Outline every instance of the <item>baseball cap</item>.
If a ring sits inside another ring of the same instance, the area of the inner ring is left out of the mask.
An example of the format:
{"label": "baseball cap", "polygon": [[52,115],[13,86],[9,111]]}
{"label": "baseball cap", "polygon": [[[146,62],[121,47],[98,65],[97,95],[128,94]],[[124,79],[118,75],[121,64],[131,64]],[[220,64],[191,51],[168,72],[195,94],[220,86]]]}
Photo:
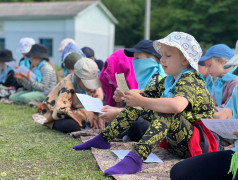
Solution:
{"label": "baseball cap", "polygon": [[224,59],[230,60],[234,55],[234,53],[231,48],[230,49],[227,45],[223,44],[219,44],[215,45],[209,48],[204,56],[201,57],[199,61],[199,65],[204,66],[205,66],[204,61],[205,61],[213,57],[222,58],[226,58]]}
{"label": "baseball cap", "polygon": [[89,89],[96,89],[100,87],[101,85],[101,83],[98,77],[98,67],[96,63],[91,59],[87,58],[81,58],[80,60],[75,63],[74,68],[74,74],[79,77],[85,86]]}
{"label": "baseball cap", "polygon": [[73,39],[69,38],[65,38],[67,39],[62,40],[60,44],[60,47],[58,51],[61,52],[62,52],[67,45],[67,44],[71,42],[71,43],[76,44],[76,43]]}
{"label": "baseball cap", "polygon": [[78,53],[81,57],[86,57],[85,55],[79,47],[75,44],[71,42],[69,42],[65,47],[62,52],[62,56],[61,56],[63,63],[65,59],[69,52],[74,52]]}
{"label": "baseball cap", "polygon": [[94,56],[94,50],[89,47],[84,47],[81,49],[83,53],[84,53],[87,58],[95,57]]}
{"label": "baseball cap", "polygon": [[77,53],[73,52],[69,52],[64,61],[64,67],[68,69],[74,69],[74,66],[76,62],[80,59],[81,59],[81,56]]}
{"label": "baseball cap", "polygon": [[158,58],[159,60],[161,57],[161,55],[157,52],[156,51],[153,46],[153,41],[151,40],[144,40],[140,41],[140,42],[136,44],[134,48],[128,48],[124,49],[124,52],[126,56],[130,57],[134,57],[134,52],[145,52],[149,54],[151,54]]}

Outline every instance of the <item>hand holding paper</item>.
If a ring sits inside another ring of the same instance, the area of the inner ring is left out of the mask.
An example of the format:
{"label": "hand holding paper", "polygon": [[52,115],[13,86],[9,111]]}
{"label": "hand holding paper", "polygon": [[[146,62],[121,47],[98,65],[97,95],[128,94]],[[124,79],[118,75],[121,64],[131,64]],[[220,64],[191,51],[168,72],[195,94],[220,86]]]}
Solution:
{"label": "hand holding paper", "polygon": [[[129,91],[129,89],[126,82],[125,78],[124,73],[120,73],[122,74],[115,74],[116,79],[118,87],[118,88],[121,92],[125,94],[125,92]],[[132,96],[130,96],[130,98],[131,103],[127,104],[130,106],[134,106],[134,105],[136,106],[136,98],[135,100],[134,97],[138,96],[136,97],[138,97],[139,94],[137,92],[137,95],[136,95],[130,90],[131,93],[127,94],[128,96],[133,94],[136,96],[133,96],[133,99],[132,101]],[[125,99],[128,98],[129,98],[129,97],[124,96],[125,101],[127,102],[129,99]],[[143,108],[139,107],[133,107],[137,109],[142,110],[142,109]]]}
{"label": "hand holding paper", "polygon": [[78,98],[79,99],[86,110],[89,111],[101,113],[104,113],[102,112],[101,111],[102,107],[103,109],[103,104],[101,100],[98,98],[94,98],[88,95],[80,94],[76,93],[76,94]]}
{"label": "hand holding paper", "polygon": [[119,89],[117,88],[114,92],[114,93],[113,97],[116,102],[121,102],[125,100],[124,96],[125,96],[123,92]]}
{"label": "hand holding paper", "polygon": [[26,78],[23,74],[28,75],[29,70],[30,72],[30,77],[31,79],[35,79],[36,77],[36,75],[31,71],[24,66],[20,66],[20,68],[17,63],[15,62],[17,61],[13,61],[5,63],[10,67],[12,68],[15,73],[16,74],[21,73],[20,76],[18,75],[15,77],[19,79],[23,79],[23,77]]}
{"label": "hand holding paper", "polygon": [[27,77],[24,77],[28,79],[29,79],[30,76],[30,80],[31,79],[35,79],[36,77],[36,75],[31,71],[24,66],[20,66],[19,68],[15,69],[15,73],[19,73],[27,75]]}
{"label": "hand holding paper", "polygon": [[126,101],[128,106],[137,107],[141,105],[138,104],[141,97],[143,97],[138,93],[137,89],[136,91],[132,90],[128,90],[130,91],[126,91],[125,94],[125,101]]}
{"label": "hand holding paper", "polygon": [[118,87],[118,90],[119,88],[121,92],[124,93],[129,90],[129,89],[126,82],[125,78],[124,73],[120,73],[122,74],[115,74],[116,79]]}

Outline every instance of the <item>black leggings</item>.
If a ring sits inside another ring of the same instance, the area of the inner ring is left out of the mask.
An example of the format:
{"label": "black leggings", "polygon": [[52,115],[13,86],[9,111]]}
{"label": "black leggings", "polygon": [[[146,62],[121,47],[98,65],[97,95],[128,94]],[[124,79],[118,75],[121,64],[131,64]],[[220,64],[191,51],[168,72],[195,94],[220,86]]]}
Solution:
{"label": "black leggings", "polygon": [[[80,126],[74,119],[70,118],[66,119],[63,119],[54,121],[53,128],[54,129],[60,131],[64,133],[69,133],[77,131],[81,131],[83,127],[80,127]],[[130,138],[131,140],[135,141],[139,141],[143,135],[146,131],[148,127],[148,125],[144,119],[140,118],[139,118],[136,124],[129,129],[127,133],[123,134],[125,135],[127,134]],[[89,128],[90,124],[85,123],[87,125],[83,124],[85,128]]]}
{"label": "black leggings", "polygon": [[77,131],[80,131],[81,129],[80,125],[73,119],[69,118],[70,119],[63,119],[54,121],[53,128],[54,129],[60,131],[64,133],[69,133]]}
{"label": "black leggings", "polygon": [[132,142],[133,141],[138,142],[142,137],[145,133],[148,128],[149,125],[148,124],[144,119],[140,117],[136,122],[136,123],[131,126],[128,131],[118,136],[118,138],[123,138],[123,136],[128,135],[128,136]]}
{"label": "black leggings", "polygon": [[[170,175],[171,180],[231,180],[233,175],[230,172],[228,175],[228,173],[230,166],[232,156],[234,152],[230,150],[226,151],[221,151],[209,153],[204,154],[186,159],[174,165],[171,170]],[[238,180],[238,174],[236,174],[236,176],[235,180]]]}

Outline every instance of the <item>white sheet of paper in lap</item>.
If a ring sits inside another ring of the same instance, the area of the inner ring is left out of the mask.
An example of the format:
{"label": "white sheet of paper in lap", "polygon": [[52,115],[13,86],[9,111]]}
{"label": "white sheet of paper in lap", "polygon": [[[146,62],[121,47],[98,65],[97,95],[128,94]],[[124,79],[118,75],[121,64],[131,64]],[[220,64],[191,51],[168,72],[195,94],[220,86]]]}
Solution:
{"label": "white sheet of paper in lap", "polygon": [[[18,63],[17,65],[16,61],[10,61],[12,62],[7,62],[6,64],[13,69],[14,72],[17,73],[21,72],[25,74],[28,74],[29,70],[30,69],[28,69],[24,66],[23,65],[19,67],[18,68]],[[35,79],[36,77],[36,76],[31,70],[31,79]]]}
{"label": "white sheet of paper in lap", "polygon": [[[118,87],[119,90],[124,93],[129,90],[129,89],[126,82],[125,78],[124,73],[118,74],[116,73],[115,75]],[[133,107],[139,110],[144,110],[140,107]]]}
{"label": "white sheet of paper in lap", "polygon": [[80,94],[76,93],[76,94],[78,98],[79,99],[86,110],[89,111],[101,113],[105,113],[103,112],[101,112],[102,106],[103,108],[103,104],[102,102],[99,98],[95,98],[88,95],[82,94]]}
{"label": "white sheet of paper in lap", "polygon": [[233,132],[238,132],[238,119],[201,119],[205,126],[212,131],[216,133],[222,137],[228,139],[238,139],[234,134],[233,136]]}

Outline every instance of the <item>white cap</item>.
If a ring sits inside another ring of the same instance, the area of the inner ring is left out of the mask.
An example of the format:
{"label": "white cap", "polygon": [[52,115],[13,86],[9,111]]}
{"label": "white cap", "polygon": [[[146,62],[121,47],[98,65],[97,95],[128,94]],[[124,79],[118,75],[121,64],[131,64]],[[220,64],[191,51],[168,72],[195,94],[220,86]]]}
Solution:
{"label": "white cap", "polygon": [[28,53],[30,50],[32,46],[33,45],[35,44],[35,40],[31,38],[25,37],[27,38],[24,38],[20,39],[17,50],[19,53]]}
{"label": "white cap", "polygon": [[67,38],[63,40],[62,40],[60,44],[60,47],[58,51],[61,52],[65,49],[64,48],[68,45],[68,43],[72,42],[73,44],[77,44],[76,43],[73,39]]}
{"label": "white cap", "polygon": [[170,46],[175,47],[180,50],[187,60],[193,69],[194,68],[197,72],[198,70],[198,62],[201,57],[202,53],[202,50],[199,44],[193,36],[189,34],[182,32],[173,32],[166,36],[165,38],[154,41],[154,47],[157,52],[160,53],[161,44],[164,44]]}
{"label": "white cap", "polygon": [[98,67],[96,63],[91,59],[87,58],[82,58],[76,62],[74,66],[74,74],[80,78],[85,86],[89,89],[96,89],[100,87],[101,85],[101,83],[98,77]]}

